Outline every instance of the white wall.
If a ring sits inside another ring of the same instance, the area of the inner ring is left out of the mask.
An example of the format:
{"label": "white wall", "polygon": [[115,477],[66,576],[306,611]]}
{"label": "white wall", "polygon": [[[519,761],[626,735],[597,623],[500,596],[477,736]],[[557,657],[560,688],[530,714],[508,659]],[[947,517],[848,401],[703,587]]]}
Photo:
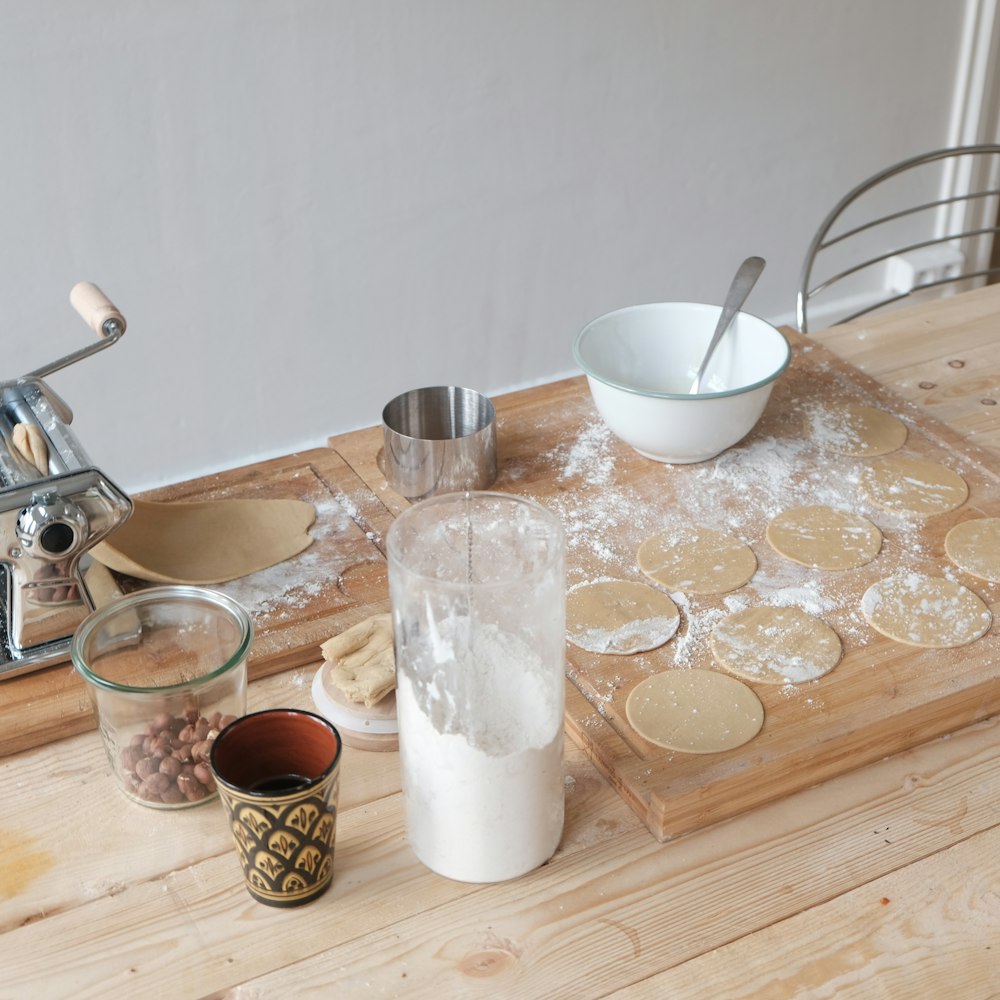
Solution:
{"label": "white wall", "polygon": [[329,434],[378,422],[383,403],[406,387],[463,383],[489,392],[570,372],[570,339],[589,318],[622,304],[661,299],[717,300],[741,258],[757,252],[770,263],[751,301],[752,311],[779,321],[790,320],[801,254],[825,210],[854,182],[895,159],[947,144],[964,4],[925,0],[373,0],[0,0],[0,377],[10,378],[79,346],[91,335],[67,305],[68,290],[79,279],[95,280],[125,312],[130,330],[116,347],[49,379],[77,413],[74,426],[95,462],[127,489],[138,489],[324,443]]}

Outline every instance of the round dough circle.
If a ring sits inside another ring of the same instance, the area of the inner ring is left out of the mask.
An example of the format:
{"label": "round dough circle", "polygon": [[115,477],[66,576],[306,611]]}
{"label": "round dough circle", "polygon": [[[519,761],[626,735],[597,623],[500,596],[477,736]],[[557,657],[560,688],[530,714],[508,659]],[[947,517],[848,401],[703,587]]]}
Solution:
{"label": "round dough circle", "polygon": [[638,549],[637,558],[639,567],[645,575],[669,588],[691,594],[717,594],[729,592],[742,586],[750,580],[757,568],[757,560],[750,547],[732,535],[706,528],[664,531],[647,539]]}
{"label": "round dough circle", "polygon": [[946,466],[932,460],[895,456],[872,463],[861,472],[861,488],[875,504],[885,510],[927,516],[947,512],[960,506],[968,497],[968,485],[962,477]]}
{"label": "round dough circle", "polygon": [[818,505],[793,508],[784,511],[771,520],[766,531],[767,541],[778,553],[796,563],[816,568],[834,570],[857,568],[871,561],[881,549],[882,537],[880,530],[871,521],[857,514]]}
{"label": "round dough circle", "polygon": [[817,679],[833,670],[842,657],[842,644],[836,632],[822,621],[796,607],[769,607],[752,608],[729,615],[716,626],[711,635],[711,648],[717,662],[732,673],[751,681],[775,684],[801,683]]}
{"label": "round dough circle", "polygon": [[896,450],[905,443],[908,431],[905,424],[890,413],[873,407],[851,403],[826,409],[814,415],[812,431],[814,437],[831,450],[839,454],[858,457],[871,457],[883,455]]}
{"label": "round dough circle", "polygon": [[861,612],[874,629],[890,638],[909,645],[933,648],[962,647],[980,637],[990,628],[992,617],[990,610],[978,596],[963,586],[942,578],[930,577],[920,573],[908,572],[881,580],[868,588],[861,600]]}
{"label": "round dough circle", "polygon": [[954,564],[963,570],[982,579],[993,582],[1000,582],[1000,518],[985,517],[966,521],[954,526],[945,537],[945,551]]}
{"label": "round dough circle", "polygon": [[567,637],[574,645],[591,652],[623,655],[654,649],[664,644],[675,634],[680,622],[679,610],[669,596],[642,582],[611,580],[580,585],[568,592],[566,607]]}
{"label": "round dough circle", "polygon": [[741,746],[757,735],[763,725],[764,711],[760,700],[748,686],[732,677],[714,671],[695,669],[673,669],[651,676],[632,689],[626,702],[626,718],[638,734],[648,741],[664,748],[697,754],[715,753]]}

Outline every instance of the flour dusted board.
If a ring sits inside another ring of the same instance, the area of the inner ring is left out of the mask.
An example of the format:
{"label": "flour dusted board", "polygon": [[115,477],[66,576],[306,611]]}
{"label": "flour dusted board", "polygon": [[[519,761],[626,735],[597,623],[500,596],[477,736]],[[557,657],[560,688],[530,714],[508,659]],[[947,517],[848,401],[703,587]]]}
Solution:
{"label": "flour dusted board", "polygon": [[[256,636],[248,667],[251,679],[321,660],[318,644],[366,616],[385,609],[388,595],[384,560],[378,545],[389,514],[338,456],[327,449],[318,449],[158,490],[147,495],[150,500],[183,500],[292,497],[312,502],[318,514],[310,533],[314,540],[310,547],[295,557],[273,567],[216,587],[243,603],[254,621]],[[94,721],[86,690],[68,663],[0,682],[0,755],[6,755],[92,728]],[[125,590],[143,586],[136,581],[122,580]]]}
{"label": "flour dusted board", "polygon": [[[749,585],[719,596],[678,596],[683,620],[677,634],[662,648],[629,656],[599,655],[567,645],[567,727],[658,838],[666,839],[707,826],[1000,711],[1000,641],[997,623],[985,636],[963,649],[921,650],[883,637],[866,623],[858,605],[871,582],[905,568],[950,577],[969,587],[997,612],[1000,587],[960,572],[946,558],[943,541],[950,526],[975,516],[1000,514],[1000,487],[983,454],[817,344],[793,335],[794,364],[779,382],[761,424],[746,441],[714,460],[694,466],[663,466],[643,458],[613,438],[596,414],[583,379],[571,379],[498,398],[499,489],[534,497],[561,515],[567,529],[569,586],[601,578],[644,580],[635,560],[639,543],[660,530],[704,526],[735,534],[751,546],[760,564]],[[733,611],[765,605],[798,606],[833,627],[843,642],[844,658],[831,673],[813,682],[796,685],[752,685],[767,713],[762,732],[745,746],[721,754],[697,756],[663,750],[636,736],[625,716],[625,701],[634,685],[661,670],[692,668],[717,669],[708,640],[714,625]],[[900,454],[942,461],[966,477],[970,499],[955,511],[925,519],[882,511],[863,498],[857,484],[870,459],[840,455],[808,439],[804,428],[815,421],[815,406],[840,402],[874,406],[898,415],[909,430]],[[860,568],[835,571],[812,569],[781,557],[764,540],[768,520],[786,508],[813,504],[852,510],[872,520],[885,536],[880,555]],[[406,504],[388,489],[376,463],[381,433],[375,428],[330,442],[393,512]]]}

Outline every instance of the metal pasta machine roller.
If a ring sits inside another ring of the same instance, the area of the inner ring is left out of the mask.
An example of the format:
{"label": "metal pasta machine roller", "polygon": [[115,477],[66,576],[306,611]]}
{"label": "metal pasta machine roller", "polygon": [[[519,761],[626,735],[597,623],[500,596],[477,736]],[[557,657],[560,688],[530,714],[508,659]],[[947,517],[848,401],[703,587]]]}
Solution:
{"label": "metal pasta machine roller", "polygon": [[130,498],[92,464],[70,427],[73,412],[42,378],[114,344],[126,330],[123,316],[95,285],[84,282],[74,286],[69,300],[100,338],[96,342],[14,380],[0,382],[0,572],[4,602],[0,651],[0,680],[67,659],[70,640],[79,623],[95,608],[95,601],[85,577],[89,550],[126,520],[133,510]]}

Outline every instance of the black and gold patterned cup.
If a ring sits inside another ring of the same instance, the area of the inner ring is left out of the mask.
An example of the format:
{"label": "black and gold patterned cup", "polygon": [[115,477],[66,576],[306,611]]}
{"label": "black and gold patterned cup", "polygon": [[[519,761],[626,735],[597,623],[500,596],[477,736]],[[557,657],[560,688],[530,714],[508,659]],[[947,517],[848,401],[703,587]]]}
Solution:
{"label": "black and gold patterned cup", "polygon": [[224,729],[212,743],[211,763],[243,870],[246,887],[253,898],[267,905],[287,907],[308,903],[326,891],[332,881],[342,740],[336,728],[314,713],[292,709],[273,709],[245,715]]}

